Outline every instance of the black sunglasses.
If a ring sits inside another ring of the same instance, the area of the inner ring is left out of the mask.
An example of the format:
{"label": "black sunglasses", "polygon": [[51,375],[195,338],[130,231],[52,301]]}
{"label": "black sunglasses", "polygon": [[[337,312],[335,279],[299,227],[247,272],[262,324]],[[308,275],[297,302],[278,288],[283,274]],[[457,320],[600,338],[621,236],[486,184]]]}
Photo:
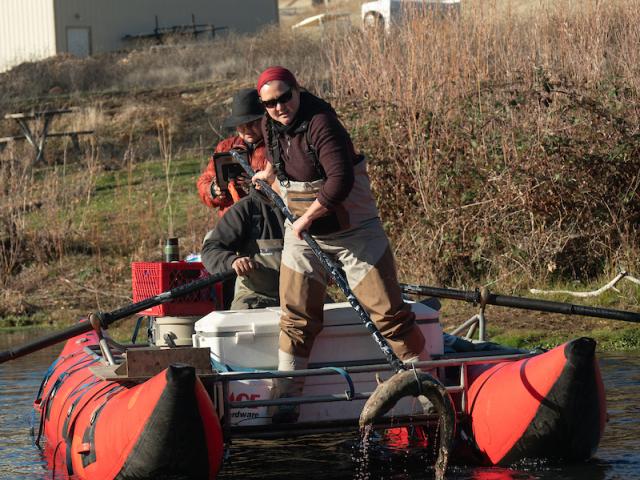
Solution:
{"label": "black sunglasses", "polygon": [[292,99],[293,93],[291,87],[290,89],[276,98],[268,100],[261,100],[261,103],[267,108],[275,108],[279,102],[279,104],[286,104]]}

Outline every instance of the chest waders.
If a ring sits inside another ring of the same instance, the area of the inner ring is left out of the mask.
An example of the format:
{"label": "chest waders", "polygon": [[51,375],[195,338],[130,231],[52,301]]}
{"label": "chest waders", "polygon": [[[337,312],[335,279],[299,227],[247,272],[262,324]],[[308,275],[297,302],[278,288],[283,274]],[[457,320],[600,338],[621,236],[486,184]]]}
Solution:
{"label": "chest waders", "polygon": [[[386,360],[396,373],[391,378],[378,386],[364,406],[360,419],[360,427],[372,424],[388,412],[404,396],[425,396],[431,401],[440,416],[444,426],[440,431],[440,445],[436,471],[437,478],[443,478],[447,465],[455,434],[456,417],[452,399],[442,384],[428,373],[412,369],[398,358],[355,296],[339,268],[323,251],[309,232],[303,231],[302,236],[322,264],[342,291],[385,356]],[[295,222],[296,218],[284,202],[264,180],[258,180],[261,189],[274,203],[291,223]],[[244,158],[236,152],[231,154],[252,178],[256,173]]]}

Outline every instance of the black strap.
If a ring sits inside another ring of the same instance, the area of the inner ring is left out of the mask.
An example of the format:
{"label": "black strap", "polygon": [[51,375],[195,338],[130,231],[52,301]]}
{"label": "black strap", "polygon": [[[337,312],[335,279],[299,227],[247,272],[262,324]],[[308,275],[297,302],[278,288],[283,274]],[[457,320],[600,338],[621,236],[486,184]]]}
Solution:
{"label": "black strap", "polygon": [[[67,360],[73,357],[77,354],[82,354],[88,357],[90,357],[88,354],[81,350],[80,350],[68,355],[63,357],[59,357],[54,361],[45,374],[33,404],[37,404],[41,402],[42,398],[41,398],[46,386],[53,375],[60,366]],[[80,363],[87,358],[83,358],[81,361],[68,368],[72,368]]]}
{"label": "black strap", "polygon": [[287,187],[289,186],[289,179],[285,171],[281,155],[277,131],[273,120],[268,119],[268,147],[272,157],[273,165],[276,171],[276,175],[281,185]]}
{"label": "black strap", "polygon": [[83,435],[82,442],[86,444],[87,442],[89,445],[89,452],[81,452],[82,463],[85,468],[90,464],[96,462],[96,452],[94,439],[95,435],[95,430],[98,418],[103,409],[107,405],[108,399],[96,409],[92,415],[92,420],[89,426],[85,431]]}
{"label": "black strap", "polygon": [[66,357],[58,357],[52,364],[47,371],[40,385],[38,392],[34,401],[36,405],[40,403],[42,399],[42,395],[47,384],[49,380],[55,372],[59,365],[62,364]]}
{"label": "black strap", "polygon": [[307,150],[308,148],[307,154],[311,154],[313,156],[313,160],[314,166],[317,172],[322,180],[326,180],[327,177],[324,169],[320,163],[316,148],[311,142],[310,133],[308,126],[308,122],[303,122],[305,129],[305,138],[307,145]]}
{"label": "black strap", "polygon": [[[277,178],[282,186],[288,187],[290,183],[290,179],[286,173],[284,162],[281,152],[277,131],[273,120],[268,119],[268,147],[270,151]],[[314,167],[318,175],[318,179],[326,180],[327,176],[319,160],[317,150],[311,141],[309,127],[309,121],[305,120],[294,130],[294,134],[304,133],[307,146],[307,150],[306,154],[311,155]]]}
{"label": "black strap", "polygon": [[[107,389],[104,391],[99,391],[89,397],[85,403],[77,411],[75,415],[68,425],[68,430],[66,433],[66,462],[67,472],[70,477],[74,474],[73,467],[72,447],[73,437],[76,425],[76,421],[79,417],[81,412],[92,400],[109,394],[119,389],[123,389],[119,384],[109,383],[103,387]],[[93,422],[91,426],[95,423],[97,415],[107,403],[110,397],[107,397],[103,403],[93,413]],[[84,456],[83,459],[83,466],[86,466],[84,462]],[[83,435],[83,443],[85,442]]]}
{"label": "black strap", "polygon": [[[54,397],[61,386],[69,377],[78,371],[88,367],[90,365],[99,361],[99,358],[94,358],[88,355],[88,357],[80,360],[70,367],[68,371],[62,372],[54,384],[46,399],[46,403],[43,407],[43,417],[49,420],[51,403]],[[88,361],[90,362],[85,365],[80,365]]]}
{"label": "black strap", "polygon": [[67,410],[66,416],[65,420],[63,424],[62,431],[65,439],[66,439],[69,431],[69,426],[72,420],[76,418],[73,414],[78,404],[87,392],[91,390],[91,388],[101,382],[102,380],[94,377],[94,381],[81,384],[76,390],[69,395],[69,397],[78,394],[78,395],[72,402],[70,406]]}

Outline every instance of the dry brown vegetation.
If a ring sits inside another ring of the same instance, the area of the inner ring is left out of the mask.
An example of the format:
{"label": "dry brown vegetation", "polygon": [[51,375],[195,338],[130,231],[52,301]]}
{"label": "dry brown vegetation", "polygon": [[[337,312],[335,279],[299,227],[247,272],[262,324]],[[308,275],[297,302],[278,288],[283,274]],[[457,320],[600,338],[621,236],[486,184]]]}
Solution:
{"label": "dry brown vegetation", "polygon": [[445,19],[416,17],[388,38],[376,42],[364,35],[332,43],[331,68],[333,90],[346,112],[353,113],[352,128],[372,158],[372,174],[385,218],[389,221],[398,255],[417,277],[458,282],[480,279],[519,286],[556,279],[591,278],[624,265],[637,271],[638,225],[640,218],[640,139],[638,127],[640,33],[638,26],[640,1],[540,3],[517,15],[502,2],[468,2],[460,17]]}
{"label": "dry brown vegetation", "polygon": [[[0,153],[0,283],[4,288],[0,303],[0,315],[28,315],[38,309],[51,312],[60,306],[59,297],[73,297],[64,308],[90,308],[121,303],[128,294],[128,265],[131,260],[159,260],[160,245],[170,227],[182,238],[183,252],[196,249],[212,218],[196,199],[194,181],[210,147],[224,135],[219,127],[228,109],[228,100],[234,89],[252,84],[261,68],[280,63],[292,69],[306,86],[329,99],[336,107],[359,147],[370,158],[370,172],[385,224],[392,238],[404,280],[453,285],[491,283],[500,291],[574,280],[585,282],[608,276],[620,267],[639,273],[640,171],[639,93],[640,71],[640,0],[532,2],[467,1],[457,18],[415,17],[385,38],[353,31],[319,37],[272,29],[250,37],[229,37],[211,42],[155,47],[82,60],[66,56],[20,66],[0,76],[0,113],[73,105],[81,107],[81,114],[58,121],[57,128],[94,128],[96,135],[81,142],[81,152],[73,151],[64,139],[50,142],[46,167],[31,168],[29,146],[13,144]],[[43,292],[42,278],[54,279],[60,290]],[[2,134],[16,134],[15,126],[4,123]],[[167,209],[167,196],[182,206]],[[637,292],[624,299],[637,304]]]}

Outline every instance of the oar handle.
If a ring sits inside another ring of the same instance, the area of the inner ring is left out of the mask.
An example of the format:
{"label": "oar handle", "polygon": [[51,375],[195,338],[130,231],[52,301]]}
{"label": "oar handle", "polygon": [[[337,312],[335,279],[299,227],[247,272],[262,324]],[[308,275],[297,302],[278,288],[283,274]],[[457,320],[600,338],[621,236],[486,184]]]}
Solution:
{"label": "oar handle", "polygon": [[90,331],[92,327],[90,323],[85,321],[63,331],[52,334],[20,347],[13,349],[0,352],[0,364],[29,354],[73,337]]}
{"label": "oar handle", "polygon": [[[232,269],[224,272],[206,277],[170,290],[110,312],[97,312],[93,314],[100,320],[100,325],[104,328],[121,319],[146,309],[186,295],[210,285],[231,278],[236,274]],[[0,364],[26,355],[87,332],[93,329],[91,322],[82,322],[67,329],[52,334],[15,349],[0,352]]]}
{"label": "oar handle", "polygon": [[499,306],[555,313],[586,316],[640,323],[640,313],[611,309],[578,305],[568,303],[493,294],[487,291],[466,291],[418,285],[401,284],[402,292],[465,301],[471,303],[483,303]]}
{"label": "oar handle", "polygon": [[[301,236],[304,239],[325,268],[345,295],[348,301],[357,313],[367,329],[374,339],[385,356],[387,360],[396,373],[407,369],[403,363],[395,354],[385,339],[376,327],[369,315],[357,299],[349,286],[347,281],[338,266],[326,255],[313,237],[307,231],[303,231]],[[281,211],[284,215],[291,223],[295,222],[296,218],[292,213],[278,194],[277,195],[266,182],[262,180],[257,180],[260,188]],[[252,178],[256,173],[245,158],[236,151],[231,150],[231,155],[243,168]]]}

